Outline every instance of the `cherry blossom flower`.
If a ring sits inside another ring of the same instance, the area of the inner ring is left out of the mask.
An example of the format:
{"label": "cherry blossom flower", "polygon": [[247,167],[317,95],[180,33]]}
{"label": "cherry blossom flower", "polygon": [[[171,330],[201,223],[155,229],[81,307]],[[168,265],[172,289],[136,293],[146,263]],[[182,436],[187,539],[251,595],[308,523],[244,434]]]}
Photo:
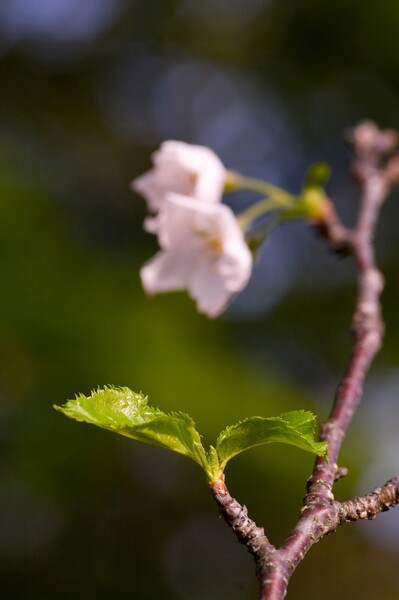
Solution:
{"label": "cherry blossom flower", "polygon": [[219,202],[222,196],[226,175],[226,170],[217,155],[210,149],[202,146],[192,145],[178,141],[165,141],[161,146],[152,156],[154,167],[150,170],[132,182],[132,188],[146,198],[150,212],[156,213],[160,210],[166,193],[173,192],[189,196],[198,200],[209,202]]}
{"label": "cherry blossom flower", "polygon": [[157,233],[161,251],[145,264],[140,273],[144,290],[150,294],[187,289],[190,296],[197,301],[197,309],[211,317],[217,317],[225,308],[234,295],[243,289],[249,280],[252,269],[252,255],[245,241],[243,232],[230,208],[222,204],[200,202],[190,197],[169,192],[165,197],[162,215]]}

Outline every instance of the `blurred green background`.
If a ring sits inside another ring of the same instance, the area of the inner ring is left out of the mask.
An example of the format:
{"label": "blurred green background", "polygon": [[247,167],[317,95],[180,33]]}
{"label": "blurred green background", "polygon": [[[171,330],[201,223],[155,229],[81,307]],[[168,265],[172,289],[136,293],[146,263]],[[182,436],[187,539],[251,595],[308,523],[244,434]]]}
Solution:
{"label": "blurred green background", "polygon": [[[274,233],[262,251],[250,284],[219,321],[211,321],[195,312],[193,303],[181,293],[147,299],[139,285],[139,267],[156,251],[156,242],[141,229],[146,203],[128,189],[131,179],[150,167],[150,153],[166,138],[212,146],[227,166],[298,192],[308,164],[325,159],[334,169],[328,189],[347,225],[354,222],[358,192],[348,176],[348,156],[342,140],[343,131],[367,116],[383,127],[399,127],[399,6],[396,1],[228,0],[1,0],[0,7],[0,253],[2,289],[0,307],[0,595],[8,599],[77,599],[250,600],[258,594],[252,561],[219,517],[199,467],[181,457],[67,420],[51,407],[101,384],[125,385],[148,394],[153,406],[190,413],[209,444],[224,426],[250,414],[268,416],[303,407],[325,418],[350,348],[349,326],[354,297],[352,264],[334,257],[304,224],[291,224]],[[387,281],[383,300],[387,329],[385,344],[370,373],[363,404],[344,447],[341,464],[350,467],[350,475],[335,488],[339,499],[366,492],[399,472],[399,379],[398,192],[394,193],[384,209],[378,231],[377,255]],[[346,526],[314,548],[292,578],[290,600],[399,598],[399,512],[398,508],[372,522]],[[226,471],[230,489],[278,545],[295,521],[314,458],[292,448],[266,446],[236,458]],[[228,199],[236,211],[250,200],[244,195]]]}

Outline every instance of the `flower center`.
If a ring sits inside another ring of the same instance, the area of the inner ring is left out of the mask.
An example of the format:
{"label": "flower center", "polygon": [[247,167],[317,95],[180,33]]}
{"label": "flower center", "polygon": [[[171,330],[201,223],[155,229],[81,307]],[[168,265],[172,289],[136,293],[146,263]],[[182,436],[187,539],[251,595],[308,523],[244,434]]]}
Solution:
{"label": "flower center", "polygon": [[222,240],[216,231],[209,231],[197,229],[193,228],[193,232],[201,239],[203,246],[205,250],[210,250],[211,254],[215,257],[219,256],[222,252],[223,248]]}
{"label": "flower center", "polygon": [[197,173],[192,172],[188,172],[187,174],[187,178],[190,190],[194,190],[197,183],[198,175]]}

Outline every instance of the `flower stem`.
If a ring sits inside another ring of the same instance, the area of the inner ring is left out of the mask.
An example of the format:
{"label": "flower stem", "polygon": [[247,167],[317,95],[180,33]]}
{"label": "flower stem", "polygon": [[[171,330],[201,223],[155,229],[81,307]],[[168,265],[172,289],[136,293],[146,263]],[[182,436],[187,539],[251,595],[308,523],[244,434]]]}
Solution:
{"label": "flower stem", "polygon": [[253,221],[262,216],[273,210],[286,208],[286,210],[293,207],[282,207],[280,203],[273,198],[265,198],[260,201],[254,204],[244,211],[237,216],[237,219],[241,227],[245,231],[250,226]]}
{"label": "flower stem", "polygon": [[297,200],[296,197],[285,190],[277,186],[255,178],[246,177],[234,172],[228,172],[225,188],[225,192],[230,192],[240,190],[247,190],[256,192],[274,199],[279,206],[288,208],[293,206]]}

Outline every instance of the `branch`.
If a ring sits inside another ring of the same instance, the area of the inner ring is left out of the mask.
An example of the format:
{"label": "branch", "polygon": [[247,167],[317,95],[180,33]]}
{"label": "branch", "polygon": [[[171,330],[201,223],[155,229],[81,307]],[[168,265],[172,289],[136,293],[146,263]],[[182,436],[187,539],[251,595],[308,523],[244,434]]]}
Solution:
{"label": "branch", "polygon": [[357,224],[352,230],[343,226],[331,202],[327,203],[328,209],[315,226],[328,243],[333,251],[352,255],[357,269],[357,299],[352,325],[354,343],[345,373],[337,389],[330,416],[321,429],[321,439],[327,441],[329,446],[328,463],[318,457],[307,485],[307,492],[299,520],[282,546],[278,549],[274,548],[264,534],[248,517],[246,509],[230,496],[224,482],[214,482],[212,490],[220,511],[241,542],[245,544],[255,559],[260,585],[260,600],[281,600],[285,597],[290,576],[312,545],[337,529],[342,522],[372,517],[399,502],[399,477],[391,480],[381,488],[377,488],[366,496],[342,503],[336,502],[332,490],[334,482],[345,473],[337,465],[340,450],[348,427],[361,399],[365,377],[370,365],[382,342],[383,328],[379,298],[383,288],[383,279],[375,264],[373,240],[380,209],[392,185],[399,181],[399,154],[395,153],[398,142],[398,134],[392,130],[381,131],[372,122],[363,122],[348,133],[347,140],[354,150],[353,173],[361,189],[361,199]]}
{"label": "branch", "polygon": [[[395,179],[394,175],[398,158],[394,154],[397,142],[397,134],[391,130],[381,131],[371,122],[362,122],[346,136],[354,151],[353,173],[359,184],[361,192],[361,200],[357,224],[353,230],[344,229],[332,207],[319,228],[333,250],[344,250],[353,256],[357,270],[357,301],[352,325],[354,344],[346,371],[338,387],[330,415],[321,432],[321,438],[329,443],[329,463],[317,458],[313,472],[308,481],[307,492],[299,521],[279,551],[283,560],[292,566],[291,572],[303,558],[311,546],[336,528],[341,521],[339,504],[334,501],[332,489],[337,473],[337,462],[344,436],[362,396],[365,377],[371,362],[381,345],[383,330],[379,298],[383,287],[383,279],[375,264],[373,245],[374,234],[381,206]],[[261,587],[261,599],[278,600],[285,597],[286,589],[280,584],[278,593],[265,580]]]}
{"label": "branch", "polygon": [[374,519],[378,513],[387,511],[392,507],[399,503],[399,476],[388,481],[384,486],[376,488],[371,492],[365,496],[361,497],[357,497],[350,501],[340,503],[338,509],[339,518],[341,522],[348,521],[355,521],[361,519]]}
{"label": "branch", "polygon": [[272,556],[276,551],[275,547],[271,544],[264,533],[264,529],[257,526],[255,522],[248,517],[247,507],[243,506],[229,494],[228,490],[224,482],[224,475],[222,479],[211,482],[210,487],[219,509],[220,513],[236,535],[240,543],[244,544],[255,560],[257,570],[257,574],[260,579],[263,577]]}

